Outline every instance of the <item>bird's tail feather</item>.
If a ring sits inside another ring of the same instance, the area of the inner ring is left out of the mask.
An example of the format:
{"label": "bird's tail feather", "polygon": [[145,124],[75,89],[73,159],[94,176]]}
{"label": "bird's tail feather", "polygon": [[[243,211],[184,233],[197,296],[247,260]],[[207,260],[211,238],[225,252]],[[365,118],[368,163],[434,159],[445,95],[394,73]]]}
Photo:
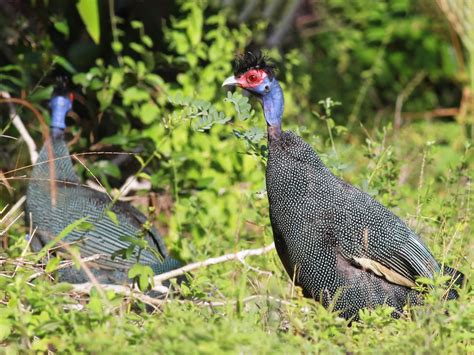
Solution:
{"label": "bird's tail feather", "polygon": [[462,287],[464,282],[464,274],[461,272],[455,269],[448,266],[444,266],[444,274],[447,275],[451,276],[451,280],[448,282],[448,286],[450,286],[450,290],[448,292],[447,299],[455,299],[459,297],[458,292],[451,287],[456,286]]}
{"label": "bird's tail feather", "polygon": [[162,262],[152,265],[152,268],[156,275],[162,274],[178,268],[182,266],[182,264],[177,260],[171,257],[167,256],[166,256],[164,260]]}

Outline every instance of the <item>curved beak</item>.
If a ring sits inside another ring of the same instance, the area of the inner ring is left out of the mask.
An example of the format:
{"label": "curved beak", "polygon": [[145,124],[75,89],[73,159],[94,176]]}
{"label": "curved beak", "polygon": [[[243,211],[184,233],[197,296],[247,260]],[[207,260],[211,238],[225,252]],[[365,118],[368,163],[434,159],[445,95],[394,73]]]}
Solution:
{"label": "curved beak", "polygon": [[231,77],[226,78],[222,85],[222,87],[227,86],[237,86],[238,84],[238,82],[234,75],[230,76]]}

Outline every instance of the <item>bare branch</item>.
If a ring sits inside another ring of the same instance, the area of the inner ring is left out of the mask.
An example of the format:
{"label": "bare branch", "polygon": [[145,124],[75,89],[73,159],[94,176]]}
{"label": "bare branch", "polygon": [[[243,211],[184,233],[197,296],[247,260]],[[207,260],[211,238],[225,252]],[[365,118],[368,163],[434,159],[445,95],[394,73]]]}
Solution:
{"label": "bare branch", "polygon": [[[19,210],[25,201],[26,200],[26,196],[22,196],[2,218],[0,221],[0,225],[7,222],[13,215],[17,210]],[[1,215],[1,211],[0,213]]]}
{"label": "bare branch", "polygon": [[400,129],[402,122],[402,110],[404,102],[411,95],[415,89],[423,80],[426,76],[426,71],[422,70],[415,75],[397,97],[394,118],[394,127],[397,131]]}
{"label": "bare branch", "polygon": [[244,250],[236,253],[227,254],[222,256],[212,258],[199,262],[189,264],[177,269],[173,270],[169,272],[158,275],[153,278],[155,284],[160,285],[164,281],[187,273],[197,269],[233,260],[237,260],[241,261],[247,257],[252,256],[261,255],[269,252],[275,248],[274,242],[269,245],[261,248]]}
{"label": "bare branch", "polygon": [[151,183],[148,181],[139,181],[135,175],[130,175],[126,180],[120,189],[118,193],[118,197],[122,198],[128,195],[131,191],[144,190],[149,190],[151,187]]}
{"label": "bare branch", "polygon": [[[157,285],[152,289],[166,295],[170,290],[166,287],[161,285],[161,282],[184,274],[191,271],[204,267],[233,260],[243,261],[246,257],[251,256],[261,255],[269,252],[275,248],[274,243],[270,244],[271,245],[256,249],[250,249],[213,258],[200,262],[189,264],[183,267],[154,277],[154,283]],[[86,282],[88,283],[76,284],[72,284],[73,290],[78,293],[85,294],[89,294],[93,287],[100,287],[102,291],[112,290],[117,293],[135,297],[145,303],[154,306],[160,306],[169,301],[155,299],[149,296],[145,295],[133,285],[123,285],[101,284],[99,285],[94,282]],[[198,304],[213,306],[221,306],[227,304],[223,302],[214,302],[200,301]],[[246,300],[251,300],[256,297],[252,296]],[[282,303],[286,301],[281,301]]]}

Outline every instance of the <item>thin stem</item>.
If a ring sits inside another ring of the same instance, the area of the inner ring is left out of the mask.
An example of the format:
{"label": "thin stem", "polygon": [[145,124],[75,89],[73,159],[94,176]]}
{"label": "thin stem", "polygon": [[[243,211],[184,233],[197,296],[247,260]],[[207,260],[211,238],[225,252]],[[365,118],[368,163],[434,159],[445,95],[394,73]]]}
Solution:
{"label": "thin stem", "polygon": [[[111,23],[111,27],[113,39],[113,41],[118,43],[119,41],[119,37],[117,29],[117,20],[115,15],[114,0],[109,0],[109,15]],[[123,67],[123,59],[120,53],[120,52],[117,53],[117,59],[121,67],[122,65]]]}
{"label": "thin stem", "polygon": [[337,153],[333,137],[332,132],[332,130],[329,123],[328,119],[325,119],[328,130],[331,143],[333,151],[337,157]]}

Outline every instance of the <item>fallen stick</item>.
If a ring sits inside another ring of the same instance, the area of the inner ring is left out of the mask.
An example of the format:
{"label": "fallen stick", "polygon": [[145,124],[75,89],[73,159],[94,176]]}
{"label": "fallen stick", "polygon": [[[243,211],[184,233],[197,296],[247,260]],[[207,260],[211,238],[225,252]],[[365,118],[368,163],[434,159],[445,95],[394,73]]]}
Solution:
{"label": "fallen stick", "polygon": [[247,257],[252,256],[261,255],[269,252],[275,248],[274,242],[262,248],[245,250],[235,253],[228,254],[221,256],[212,258],[199,262],[192,263],[171,271],[155,276],[154,276],[153,280],[155,284],[160,285],[164,281],[184,274],[197,269],[208,266],[233,260],[237,260],[241,261]]}
{"label": "fallen stick", "polygon": [[[261,255],[267,253],[275,248],[274,243],[261,248],[244,250],[239,252],[208,259],[201,262],[196,262],[160,275],[155,276],[153,279],[155,285],[152,289],[165,294],[170,290],[166,287],[161,285],[161,282],[184,274],[191,271],[204,267],[233,260],[242,260],[249,256]],[[86,282],[88,283],[76,284],[71,284],[74,291],[83,294],[89,294],[93,287],[99,286],[102,290],[111,290],[117,293],[135,297],[143,301],[144,303],[156,306],[162,305],[166,301],[162,300],[158,300],[144,294],[132,285],[122,286],[124,285],[100,284],[100,286],[93,282]],[[218,303],[217,303],[213,305],[223,305]]]}

